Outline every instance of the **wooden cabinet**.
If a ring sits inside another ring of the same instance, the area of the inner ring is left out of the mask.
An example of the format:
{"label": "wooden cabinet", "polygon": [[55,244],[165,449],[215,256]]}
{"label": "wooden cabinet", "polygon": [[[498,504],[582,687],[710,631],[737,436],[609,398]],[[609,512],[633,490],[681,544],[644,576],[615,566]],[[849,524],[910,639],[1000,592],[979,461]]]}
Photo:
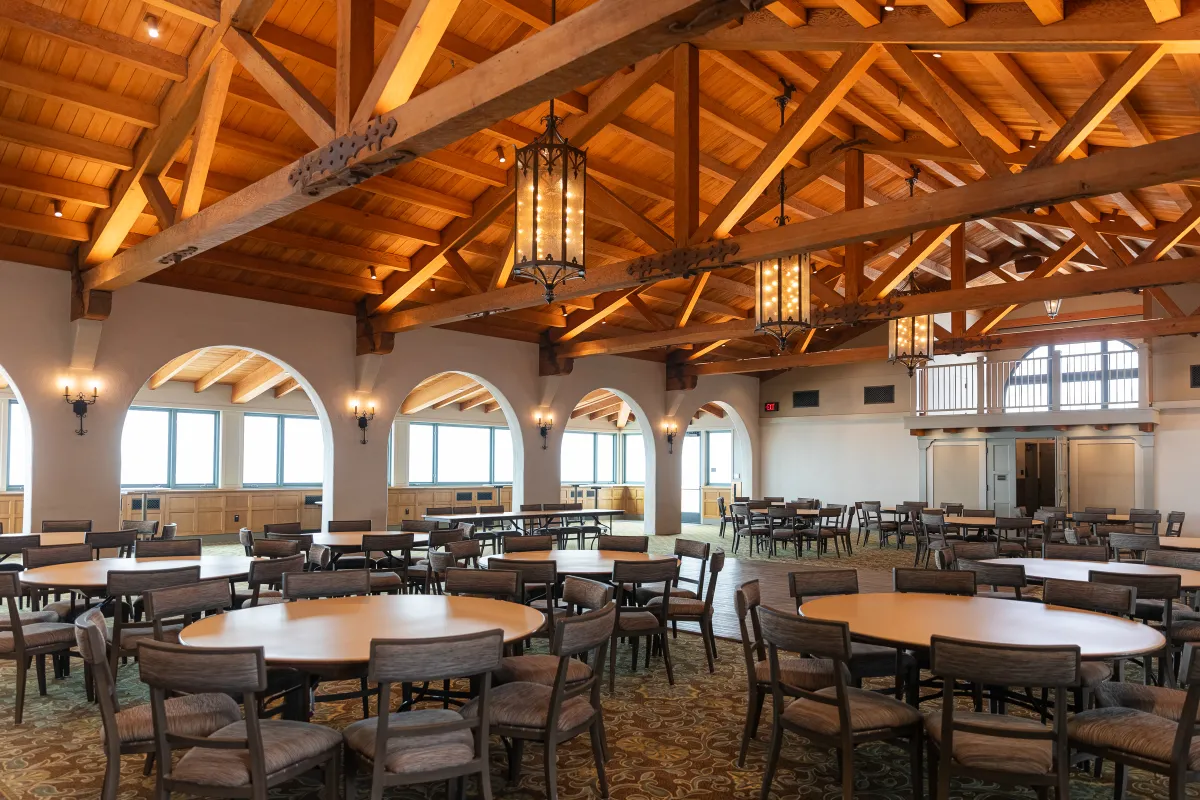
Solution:
{"label": "wooden cabinet", "polygon": [[0,493],[0,523],[3,527],[3,533],[23,533],[23,493]]}
{"label": "wooden cabinet", "polygon": [[390,487],[388,491],[388,506],[387,523],[392,526],[406,520],[421,519],[428,507],[476,508],[480,506],[501,504],[507,510],[512,510],[512,490],[510,486],[457,486],[453,487],[437,486],[422,487],[418,486]]}
{"label": "wooden cabinet", "polygon": [[314,504],[321,499],[321,488],[309,489],[259,489],[134,492],[123,494],[121,505],[123,519],[142,519],[141,502],[146,501],[146,518],[178,525],[178,536],[235,533],[244,526],[260,532],[265,524],[299,521],[305,529],[318,529],[321,524],[321,506]]}

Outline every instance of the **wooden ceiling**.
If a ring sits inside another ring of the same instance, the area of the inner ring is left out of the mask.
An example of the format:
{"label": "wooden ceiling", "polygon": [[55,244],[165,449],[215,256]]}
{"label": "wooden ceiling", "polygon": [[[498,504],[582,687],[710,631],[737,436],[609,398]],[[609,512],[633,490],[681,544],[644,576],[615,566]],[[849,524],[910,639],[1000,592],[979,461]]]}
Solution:
{"label": "wooden ceiling", "polygon": [[[191,235],[206,222],[287,171],[289,165],[355,122],[338,82],[370,78],[374,66],[339,53],[339,12],[345,41],[368,42],[376,64],[396,64],[383,97],[445,97],[451,80],[484,81],[548,27],[549,6],[541,0],[375,0],[313,0],[238,0],[233,17],[215,0],[154,0],[150,4],[79,0],[65,4],[0,0],[0,257],[60,269],[82,268],[87,289],[117,289],[133,279],[364,316],[375,333],[429,324],[547,345],[558,360],[613,352],[692,366],[771,354],[770,339],[753,334],[753,271],[743,265],[590,293],[570,292],[550,306],[505,301],[512,293],[511,153],[541,130],[546,102],[523,108],[360,183],[233,235]],[[554,110],[588,154],[587,263],[590,271],[717,237],[768,231],[776,225],[776,166],[789,168],[788,228],[841,219],[843,211],[930,197],[1035,168],[1154,143],[1200,132],[1200,6],[1162,0],[1037,0],[1013,3],[903,0],[890,12],[874,0],[781,0],[664,52],[560,93]],[[884,298],[912,274],[927,289],[993,286],[1198,254],[1192,197],[1199,174],[1086,197],[1070,202],[1007,202],[964,223],[863,234],[811,249],[817,269],[812,301],[819,309]],[[959,310],[944,337],[981,336],[1002,327],[1011,305],[997,288],[969,319]],[[796,355],[835,348],[877,322],[810,330],[791,344]],[[1146,317],[1183,318],[1188,313],[1157,288],[1143,303]],[[560,0],[557,11],[564,31],[588,7],[623,0]],[[782,78],[796,86],[782,134],[777,103]],[[443,31],[435,49],[411,44],[409,28]],[[147,36],[146,13],[158,17],[159,38]],[[1152,249],[1174,222],[1183,232]]]}
{"label": "wooden ceiling", "polygon": [[247,350],[227,347],[212,347],[198,349],[177,357],[154,373],[146,384],[148,389],[157,390],[170,381],[192,384],[195,392],[202,392],[216,385],[232,385],[231,397],[234,404],[244,404],[272,389],[274,398],[281,398],[294,391],[304,392],[298,381],[276,362]]}

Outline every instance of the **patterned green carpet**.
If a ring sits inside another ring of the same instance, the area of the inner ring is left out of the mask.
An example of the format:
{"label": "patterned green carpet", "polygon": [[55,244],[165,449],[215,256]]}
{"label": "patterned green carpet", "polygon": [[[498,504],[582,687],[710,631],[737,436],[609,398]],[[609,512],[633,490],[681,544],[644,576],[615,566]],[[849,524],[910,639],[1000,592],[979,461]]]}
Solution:
{"label": "patterned green carpet", "polygon": [[[604,698],[606,728],[612,753],[607,768],[613,798],[620,800],[720,800],[758,797],[769,729],[769,711],[743,770],[735,764],[745,709],[745,671],[739,643],[720,640],[717,671],[708,674],[699,638],[682,632],[672,648],[677,683],[668,687],[661,660],[653,660],[649,671],[631,672],[627,646],[619,650],[616,693]],[[104,763],[99,743],[99,711],[84,701],[82,671],[77,665],[68,679],[51,682],[48,697],[39,697],[31,679],[24,725],[10,723],[15,681],[10,664],[0,668],[0,713],[7,715],[0,727],[0,796],[7,800],[98,798]],[[798,738],[788,737],[771,798],[840,798],[839,770],[833,752],[811,747]],[[907,800],[911,795],[906,752],[883,745],[873,745],[858,750],[855,796],[867,800]],[[599,798],[588,740],[582,736],[559,749],[559,796],[565,800]],[[493,785],[498,797],[514,800],[545,799],[540,746],[526,747],[523,776],[515,786],[506,785],[503,747],[493,738]],[[131,756],[123,760],[120,800],[147,800],[153,796],[153,779],[141,776],[142,759]],[[878,550],[874,544],[839,564],[884,569],[896,563],[911,563],[912,551]],[[992,785],[955,783],[952,797],[980,800],[1034,796],[1029,790],[1002,791]],[[318,704],[316,721],[339,728],[359,718],[357,704]],[[148,694],[138,680],[135,664],[120,670],[119,689],[124,704],[145,702]],[[1098,800],[1111,796],[1111,784],[1079,775],[1072,781],[1072,798]],[[1135,770],[1130,787],[1135,798],[1167,798],[1165,782]],[[270,796],[290,800],[317,800],[318,783],[300,781]],[[443,786],[388,791],[387,798],[444,798]],[[715,528],[686,530],[687,536],[717,539]],[[670,538],[654,538],[654,550],[671,550]],[[839,560],[821,557],[820,564],[838,565]],[[359,798],[366,797],[366,783],[360,783]],[[469,787],[469,797],[478,797],[477,788]]]}

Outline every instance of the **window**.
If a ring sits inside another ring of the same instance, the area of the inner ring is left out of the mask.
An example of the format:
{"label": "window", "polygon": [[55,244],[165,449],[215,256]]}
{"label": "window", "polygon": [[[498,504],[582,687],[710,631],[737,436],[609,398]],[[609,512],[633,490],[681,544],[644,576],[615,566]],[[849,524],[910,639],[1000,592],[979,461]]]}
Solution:
{"label": "window", "polygon": [[320,420],[315,417],[283,415],[248,414],[243,419],[243,484],[253,486],[321,485],[324,477],[324,443]]}
{"label": "window", "polygon": [[127,413],[122,433],[121,454],[121,487],[212,487],[217,485],[218,412],[209,411],[142,408],[131,408]]}
{"label": "window", "polygon": [[599,433],[575,431],[567,431],[563,436],[560,476],[562,482],[568,484],[616,483],[616,455],[617,435],[612,433]]}
{"label": "window", "polygon": [[627,484],[645,484],[645,446],[643,436],[640,432],[622,434],[623,456],[623,481]]}
{"label": "window", "polygon": [[26,484],[29,465],[29,426],[27,412],[17,400],[13,399],[8,402],[7,451],[7,490],[12,491],[22,490]]}
{"label": "window", "polygon": [[1055,345],[1059,357],[1061,380],[1058,386],[1051,387],[1051,359],[1046,345],[1034,348],[1014,367],[1005,382],[1004,407],[1011,411],[1045,411],[1051,406],[1051,390],[1060,392],[1059,406],[1064,409],[1095,409],[1132,408],[1138,405],[1139,392],[1138,352],[1122,340]]}
{"label": "window", "polygon": [[435,423],[410,423],[409,428],[409,484],[464,484],[487,485],[512,483],[512,441],[510,431],[506,428]]}
{"label": "window", "polygon": [[732,431],[708,431],[707,436],[707,485],[728,485],[732,483],[733,456],[732,444],[733,440]]}

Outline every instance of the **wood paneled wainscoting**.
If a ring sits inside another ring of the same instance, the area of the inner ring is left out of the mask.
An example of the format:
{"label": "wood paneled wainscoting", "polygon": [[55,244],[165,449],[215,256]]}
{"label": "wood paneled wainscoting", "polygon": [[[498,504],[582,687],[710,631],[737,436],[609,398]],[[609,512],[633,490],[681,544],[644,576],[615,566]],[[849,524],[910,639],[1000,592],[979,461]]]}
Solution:
{"label": "wood paneled wainscoting", "polygon": [[509,511],[512,507],[512,486],[407,486],[403,487],[389,487],[387,525],[396,525],[405,520],[421,519],[428,507],[453,507],[457,509],[469,509],[481,506],[501,504]]}
{"label": "wood paneled wainscoting", "polygon": [[232,489],[152,491],[144,492],[129,491],[121,494],[122,519],[141,519],[143,498],[146,503],[145,518],[178,525],[178,536],[235,533],[244,526],[260,532],[265,524],[299,521],[304,529],[319,529],[321,524],[321,507],[315,503],[321,499],[322,490],[318,487],[302,489]]}
{"label": "wood paneled wainscoting", "polygon": [[609,508],[623,508],[629,517],[643,517],[645,509],[645,489],[643,485],[602,485],[597,488],[595,485],[579,484],[578,496],[573,496],[575,486],[568,484],[561,487],[560,502],[565,503],[580,502],[586,508],[594,507]]}
{"label": "wood paneled wainscoting", "polygon": [[23,532],[23,492],[0,493],[0,524],[4,533],[18,533]]}

